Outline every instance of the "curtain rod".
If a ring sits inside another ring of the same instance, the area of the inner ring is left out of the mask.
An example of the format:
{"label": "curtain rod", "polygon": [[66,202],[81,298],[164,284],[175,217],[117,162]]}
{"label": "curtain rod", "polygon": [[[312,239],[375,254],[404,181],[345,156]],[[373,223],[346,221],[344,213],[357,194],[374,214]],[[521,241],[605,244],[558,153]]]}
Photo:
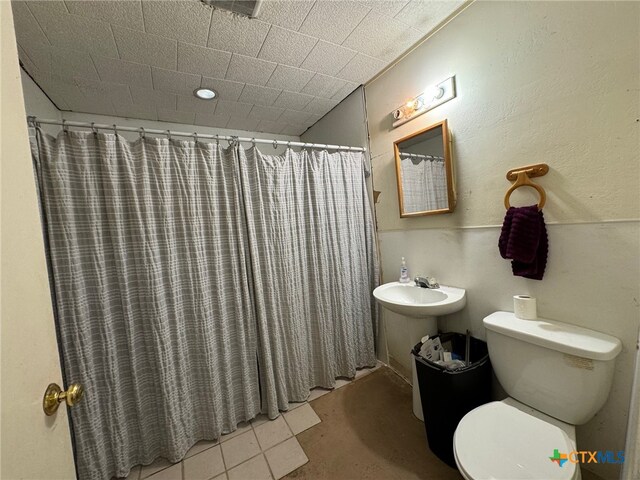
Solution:
{"label": "curtain rod", "polygon": [[422,158],[436,160],[444,160],[444,157],[439,156],[435,156],[424,154],[420,154],[404,152],[400,152],[400,156],[410,157],[417,158]]}
{"label": "curtain rod", "polygon": [[290,147],[301,147],[318,148],[334,150],[343,150],[361,152],[365,152],[366,148],[358,147],[312,143],[289,141],[270,139],[261,139],[245,137],[194,133],[182,132],[169,130],[149,129],[142,127],[132,127],[84,122],[78,122],[62,120],[41,119],[34,116],[27,116],[27,121],[30,127],[35,127],[40,124],[55,125],[63,126],[63,129],[70,127],[88,128],[96,131],[99,129],[106,130],[134,132],[144,135],[145,133],[160,135],[203,138],[233,142],[244,142],[264,144],[270,144],[276,147],[279,145],[286,145]]}

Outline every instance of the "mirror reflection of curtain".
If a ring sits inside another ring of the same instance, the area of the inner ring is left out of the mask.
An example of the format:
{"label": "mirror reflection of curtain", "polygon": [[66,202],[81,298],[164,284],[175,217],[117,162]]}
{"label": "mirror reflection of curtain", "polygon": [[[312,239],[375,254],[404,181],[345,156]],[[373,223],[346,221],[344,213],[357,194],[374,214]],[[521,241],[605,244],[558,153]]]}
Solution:
{"label": "mirror reflection of curtain", "polygon": [[448,202],[447,183],[445,167],[445,163],[443,160],[423,159],[407,157],[401,160],[401,173],[403,193],[404,212],[418,212],[448,208]]}

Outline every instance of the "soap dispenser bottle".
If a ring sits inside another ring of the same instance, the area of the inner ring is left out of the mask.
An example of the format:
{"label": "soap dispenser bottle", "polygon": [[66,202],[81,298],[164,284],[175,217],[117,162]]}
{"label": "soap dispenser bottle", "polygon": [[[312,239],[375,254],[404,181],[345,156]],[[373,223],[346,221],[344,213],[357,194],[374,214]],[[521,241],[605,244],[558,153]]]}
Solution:
{"label": "soap dispenser bottle", "polygon": [[400,270],[400,275],[399,282],[402,283],[410,283],[411,280],[408,273],[408,269],[406,265],[405,257],[402,257],[402,264]]}

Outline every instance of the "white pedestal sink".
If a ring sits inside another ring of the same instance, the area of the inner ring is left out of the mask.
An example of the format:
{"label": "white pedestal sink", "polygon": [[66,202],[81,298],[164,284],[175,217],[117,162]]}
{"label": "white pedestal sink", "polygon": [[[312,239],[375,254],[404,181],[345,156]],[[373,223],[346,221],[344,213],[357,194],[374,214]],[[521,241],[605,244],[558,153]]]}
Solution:
{"label": "white pedestal sink", "polygon": [[[373,295],[380,304],[391,311],[412,318],[408,323],[411,348],[421,340],[423,336],[427,335],[431,336],[437,334],[437,317],[460,311],[466,304],[466,293],[464,289],[442,285],[436,289],[429,289],[416,286],[414,283],[404,284],[397,282],[391,282],[378,287],[373,291]],[[411,359],[413,378],[413,410],[416,417],[424,421],[420,396],[415,366],[415,362]]]}

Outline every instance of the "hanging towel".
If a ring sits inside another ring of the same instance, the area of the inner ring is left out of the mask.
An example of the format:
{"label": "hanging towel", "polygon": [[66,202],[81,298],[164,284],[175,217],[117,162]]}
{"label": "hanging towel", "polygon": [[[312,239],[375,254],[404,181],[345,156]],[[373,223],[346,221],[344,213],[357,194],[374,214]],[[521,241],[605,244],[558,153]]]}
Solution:
{"label": "hanging towel", "polygon": [[503,258],[512,260],[512,271],[514,275],[532,279],[541,280],[546,266],[548,251],[548,240],[546,228],[542,211],[536,205],[524,207],[511,207],[507,210],[498,244],[500,253]]}

